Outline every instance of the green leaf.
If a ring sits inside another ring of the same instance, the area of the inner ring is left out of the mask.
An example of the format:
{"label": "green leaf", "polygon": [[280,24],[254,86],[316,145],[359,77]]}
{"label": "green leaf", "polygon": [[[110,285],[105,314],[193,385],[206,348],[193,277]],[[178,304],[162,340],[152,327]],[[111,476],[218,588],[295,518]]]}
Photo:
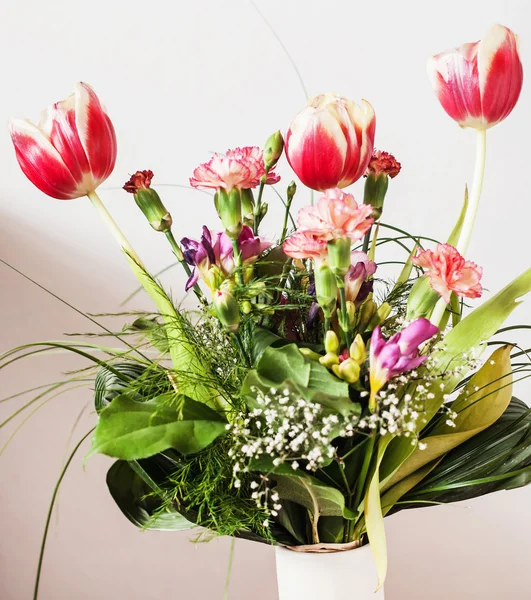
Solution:
{"label": "green leaf", "polygon": [[407,304],[407,317],[409,321],[423,316],[428,318],[441,296],[431,288],[430,281],[427,276],[420,276],[413,285],[409,294]]}
{"label": "green leaf", "polygon": [[183,455],[196,453],[207,447],[210,443],[225,432],[226,421],[212,409],[205,405],[186,398],[178,411],[176,407],[167,404],[167,395],[145,402],[139,402],[124,395],[115,398],[111,404],[101,412],[94,436],[90,454],[101,453],[125,460],[146,458],[172,447]]}
{"label": "green leaf", "polygon": [[[499,328],[516,307],[522,302],[516,300],[531,291],[531,268],[521,275],[498,293],[473,311],[445,336],[444,341],[445,348],[435,353],[435,358],[439,361],[442,387],[437,389],[437,382],[433,385],[434,393],[434,398],[426,402],[423,417],[419,424],[421,428],[428,423],[438,411],[444,400],[445,395],[451,393],[459,381],[463,374],[459,372],[452,376],[441,377],[450,364],[454,368],[464,364],[468,359],[467,354],[479,356],[484,347],[484,342],[490,338]],[[409,439],[396,438],[390,445],[382,463],[382,481],[386,484],[396,471],[414,450]]]}
{"label": "green leaf", "polygon": [[175,381],[181,393],[195,401],[205,403],[215,409],[225,409],[226,402],[215,388],[209,384],[213,377],[201,360],[194,344],[187,335],[185,319],[176,309],[164,290],[131,256],[126,253],[129,265],[146,291],[155,303],[165,323],[165,331],[169,346],[169,352],[173,365]]}
{"label": "green leaf", "polygon": [[137,333],[142,335],[150,341],[153,346],[163,354],[167,354],[169,351],[169,344],[164,325],[160,324],[157,317],[146,318],[148,317],[139,317],[132,323],[127,325],[123,331]]}
{"label": "green leaf", "polygon": [[280,344],[284,344],[285,340],[274,333],[265,328],[257,326],[253,331],[251,352],[252,356],[253,364],[256,364],[260,359],[263,353],[268,347]]}
{"label": "green leaf", "polygon": [[449,237],[447,242],[449,245],[456,246],[459,240],[462,228],[466,214],[468,206],[468,188],[469,187],[465,186],[465,190],[464,199],[461,211],[457,222]]}
{"label": "green leaf", "polygon": [[445,456],[427,478],[411,489],[402,499],[405,504],[396,506],[396,510],[414,507],[420,502],[427,503],[455,502],[465,500],[505,489],[510,489],[531,483],[531,409],[524,403],[514,397],[502,416],[492,425],[453,450]]}
{"label": "green leaf", "polygon": [[387,548],[385,531],[383,519],[382,505],[380,495],[380,487],[379,468],[386,449],[392,438],[389,436],[384,436],[379,441],[375,467],[369,484],[364,503],[364,511],[365,525],[378,575],[378,586],[376,591],[382,587],[385,581],[387,570]]}
{"label": "green leaf", "polygon": [[162,502],[152,491],[142,478],[138,475],[128,462],[119,460],[112,465],[107,474],[107,484],[110,492],[117,505],[125,516],[136,526],[144,529],[165,530],[186,530],[195,527],[174,509],[168,508],[161,512]]}
{"label": "green leaf", "polygon": [[448,426],[444,420],[431,431],[429,436],[422,439],[426,446],[424,450],[415,449],[386,485],[386,489],[413,473],[425,465],[440,457],[496,422],[504,412],[509,404],[512,396],[512,371],[510,355],[513,346],[503,346],[495,351],[490,358],[470,380],[463,393],[452,405],[452,410],[458,414],[455,420],[455,427]]}
{"label": "green leaf", "polygon": [[342,414],[346,416],[360,413],[360,405],[351,401],[349,397],[349,388],[348,384],[334,376],[323,366],[319,362],[308,359],[302,355],[295,344],[290,344],[281,348],[273,348],[269,347],[264,351],[256,369],[249,372],[242,386],[241,394],[248,397],[251,405],[254,398],[253,387],[266,392],[272,388],[279,389],[287,388],[298,393],[307,400],[315,402]]}
{"label": "green leaf", "polygon": [[141,376],[145,372],[146,367],[140,363],[130,362],[114,363],[113,366],[114,371],[118,371],[123,377],[120,377],[115,373],[104,367],[99,369],[95,379],[95,394],[94,398],[96,411],[99,412],[105,408],[114,398],[123,393],[128,385],[128,382],[133,381]]}

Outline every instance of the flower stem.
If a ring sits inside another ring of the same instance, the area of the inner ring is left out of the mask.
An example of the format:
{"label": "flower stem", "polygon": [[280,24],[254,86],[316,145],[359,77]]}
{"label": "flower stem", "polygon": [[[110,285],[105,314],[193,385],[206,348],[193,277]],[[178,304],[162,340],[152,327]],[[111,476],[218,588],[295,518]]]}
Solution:
{"label": "flower stem", "polygon": [[339,323],[344,334],[346,344],[348,349],[352,342],[350,331],[350,327],[346,301],[346,296],[344,284],[344,278],[338,276],[337,279],[338,287],[340,295],[340,314]]}
{"label": "flower stem", "polygon": [[87,195],[92,204],[96,209],[123,250],[136,261],[140,267],[145,268],[142,262],[108,211],[95,191],[91,191]]}
{"label": "flower stem", "polygon": [[[172,248],[174,254],[177,259],[182,266],[189,278],[192,273],[190,267],[184,258],[182,251],[174,237],[170,229],[165,231],[166,237]],[[198,284],[196,283],[193,288],[195,294],[200,301],[204,301],[204,296],[202,291]]]}
{"label": "flower stem", "polygon": [[362,251],[366,254],[368,253],[370,241],[372,226],[371,226],[364,236]]}
{"label": "flower stem", "polygon": [[476,130],[476,159],[473,182],[469,201],[469,205],[465,217],[457,245],[457,250],[464,256],[468,248],[478,209],[481,195],[484,175],[486,154],[486,130]]}
{"label": "flower stem", "polygon": [[239,284],[243,286],[244,285],[242,269],[242,262],[241,253],[239,248],[238,239],[231,239],[232,243],[234,259],[234,263],[236,268],[236,276]]}
{"label": "flower stem", "polygon": [[261,219],[260,213],[261,211],[261,202],[266,180],[264,176],[260,182],[259,190],[256,203],[254,211],[253,234],[257,235]]}
{"label": "flower stem", "polygon": [[447,307],[447,305],[444,299],[440,298],[437,303],[434,309],[430,318],[431,323],[438,327],[443,317]]}
{"label": "flower stem", "polygon": [[287,200],[285,207],[285,212],[282,232],[281,237],[280,239],[281,243],[285,241],[287,230],[288,222],[288,218],[290,214],[291,205],[293,200],[293,196]]}

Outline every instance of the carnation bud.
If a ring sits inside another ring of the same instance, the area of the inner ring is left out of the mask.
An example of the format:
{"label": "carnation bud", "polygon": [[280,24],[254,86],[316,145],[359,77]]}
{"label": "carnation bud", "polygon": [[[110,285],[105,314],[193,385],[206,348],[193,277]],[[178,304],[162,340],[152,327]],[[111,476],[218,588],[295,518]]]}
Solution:
{"label": "carnation bud", "polygon": [[213,303],[218,319],[226,330],[231,333],[234,333],[238,331],[240,320],[240,313],[238,303],[232,293],[218,289],[214,294],[213,299]]}
{"label": "carnation bud", "polygon": [[157,231],[164,232],[170,230],[172,225],[172,217],[163,204],[160,197],[156,191],[150,187],[151,181],[153,177],[153,172],[149,170],[144,171],[137,171],[122,188],[126,191],[133,194],[137,205],[146,217],[151,227]]}
{"label": "carnation bud", "polygon": [[377,304],[371,299],[367,299],[361,306],[359,310],[360,315],[359,322],[358,326],[360,331],[365,331],[369,325],[370,322],[375,314],[377,310]]}
{"label": "carnation bud", "polygon": [[240,190],[234,188],[228,193],[222,188],[216,192],[215,201],[216,207],[226,233],[231,239],[237,239],[242,231],[242,200]]}
{"label": "carnation bud", "polygon": [[337,304],[337,279],[326,263],[315,267],[314,274],[317,301],[323,310],[326,317],[331,317],[334,312],[335,312]]}
{"label": "carnation bud", "polygon": [[364,204],[372,205],[373,209],[373,216],[376,221],[381,217],[386,193],[387,193],[389,178],[394,178],[401,171],[401,164],[390,153],[383,151],[376,151],[372,157],[365,174],[366,178],[364,193]]}
{"label": "carnation bud", "polygon": [[333,330],[328,330],[325,335],[324,345],[326,353],[338,354],[340,343],[338,338],[336,334]]}
{"label": "carnation bud", "polygon": [[347,314],[349,323],[349,329],[350,329],[355,325],[356,309],[355,304],[351,301],[347,300],[346,303]]}
{"label": "carnation bud", "polygon": [[365,361],[366,355],[366,348],[363,339],[360,334],[357,334],[349,349],[349,355],[356,363],[361,364]]}
{"label": "carnation bud", "polygon": [[291,181],[288,186],[287,189],[287,199],[288,203],[291,203],[294,197],[297,190],[297,187],[295,181]]}
{"label": "carnation bud", "polygon": [[339,277],[344,277],[348,271],[351,265],[351,243],[349,238],[338,238],[328,242],[328,262],[333,273]]}
{"label": "carnation bud", "polygon": [[264,146],[263,153],[264,164],[267,171],[268,171],[275,166],[283,152],[284,143],[282,135],[280,131],[277,131],[268,138]]}
{"label": "carnation bud", "polygon": [[252,225],[254,221],[254,198],[253,194],[252,189],[242,189],[241,192],[241,207],[243,218],[246,224]]}

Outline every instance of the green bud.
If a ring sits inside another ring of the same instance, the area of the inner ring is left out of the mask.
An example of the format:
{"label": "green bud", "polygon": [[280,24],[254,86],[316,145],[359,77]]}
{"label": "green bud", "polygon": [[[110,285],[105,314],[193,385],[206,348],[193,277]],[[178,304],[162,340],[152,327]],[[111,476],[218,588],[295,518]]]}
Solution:
{"label": "green bud", "polygon": [[251,189],[245,189],[241,191],[241,202],[242,212],[244,219],[249,220],[253,219],[254,207],[254,198],[253,193]]}
{"label": "green bud", "polygon": [[134,195],[135,202],[144,214],[152,228],[158,231],[162,232],[170,229],[172,224],[172,218],[171,216],[163,204],[157,192],[153,189],[149,188],[150,189],[139,189]]}
{"label": "green bud", "polygon": [[338,355],[330,352],[325,355],[326,356],[322,356],[319,358],[319,362],[324,366],[328,368],[330,368],[334,365],[338,365],[339,364],[339,360]]}
{"label": "green bud", "polygon": [[266,215],[268,211],[268,205],[266,202],[262,202],[260,208],[260,220],[262,220]]}
{"label": "green bud", "polygon": [[163,232],[170,231],[172,224],[172,217],[163,204],[161,199],[157,192],[150,187],[153,176],[153,172],[149,170],[136,172],[123,187],[124,190],[133,194],[136,203],[148,220],[152,228],[158,231]]}
{"label": "green bud", "polygon": [[228,194],[224,189],[220,189],[216,194],[215,202],[225,231],[231,239],[237,239],[241,233],[242,227],[242,200],[240,191],[234,187]]}
{"label": "green bud", "polygon": [[350,357],[341,363],[340,363],[338,367],[339,377],[345,381],[350,384],[354,383],[358,381],[360,376],[360,368],[359,364],[352,359]]}
{"label": "green bud", "polygon": [[389,177],[384,171],[379,174],[369,173],[366,178],[364,192],[364,204],[370,204],[373,208],[373,216],[376,221],[381,217],[385,197],[388,187]]}
{"label": "green bud", "polygon": [[328,330],[325,335],[324,345],[326,353],[338,354],[340,343],[338,338],[336,334],[333,330]]}
{"label": "green bud", "polygon": [[351,301],[346,300],[346,306],[349,323],[349,329],[350,329],[354,326],[356,317],[356,309],[355,304]]}
{"label": "green bud", "polygon": [[251,303],[247,300],[241,302],[240,307],[242,312],[247,315],[248,314],[252,311],[252,307]]}
{"label": "green bud", "polygon": [[328,242],[328,259],[331,270],[336,275],[340,277],[344,277],[350,268],[351,262],[351,243],[349,238],[338,238]]}
{"label": "green bud", "polygon": [[264,164],[268,172],[273,166],[275,166],[283,152],[284,143],[282,135],[280,131],[277,131],[268,138],[264,146],[263,154]]}
{"label": "green bud", "polygon": [[295,181],[291,181],[287,188],[287,200],[290,204],[294,197],[297,190],[297,187]]}
{"label": "green bud", "polygon": [[360,314],[358,327],[361,332],[366,330],[371,320],[375,314],[377,310],[377,305],[373,300],[369,298],[362,304],[359,310],[359,314]]}
{"label": "green bud", "polygon": [[203,275],[205,282],[211,290],[218,290],[221,285],[225,280],[225,276],[221,270],[217,265],[212,265]]}
{"label": "green bud", "polygon": [[390,304],[385,301],[377,310],[371,320],[369,324],[369,329],[374,329],[378,325],[382,323],[391,314],[392,308]]}
{"label": "green bud", "polygon": [[299,349],[300,353],[307,358],[311,360],[315,360],[317,361],[321,359],[321,355],[315,352],[309,348],[303,347]]}
{"label": "green bud", "polygon": [[314,273],[317,300],[324,312],[325,316],[330,317],[334,314],[337,304],[337,280],[335,276],[327,265],[323,264],[315,268]]}
{"label": "green bud", "polygon": [[430,282],[428,276],[424,276],[417,279],[408,296],[407,307],[407,319],[412,320],[421,317],[429,317],[440,297],[438,293],[431,288]]}
{"label": "green bud", "polygon": [[360,334],[357,334],[349,349],[349,355],[356,363],[361,364],[365,361],[366,355],[366,349],[365,344]]}
{"label": "green bud", "polygon": [[213,302],[217,317],[225,329],[229,332],[234,333],[238,331],[240,320],[240,313],[238,303],[235,298],[230,292],[219,290],[214,293]]}

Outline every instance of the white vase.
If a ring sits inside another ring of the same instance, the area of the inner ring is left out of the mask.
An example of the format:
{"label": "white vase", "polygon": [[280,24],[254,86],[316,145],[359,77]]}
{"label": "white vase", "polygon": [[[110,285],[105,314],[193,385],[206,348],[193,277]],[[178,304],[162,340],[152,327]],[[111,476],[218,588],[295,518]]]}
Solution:
{"label": "white vase", "polygon": [[342,598],[350,600],[384,600],[384,592],[383,588],[376,592],[378,580],[376,569],[369,544],[353,550],[325,553],[297,552],[279,546],[275,547],[279,600],[338,600]]}

